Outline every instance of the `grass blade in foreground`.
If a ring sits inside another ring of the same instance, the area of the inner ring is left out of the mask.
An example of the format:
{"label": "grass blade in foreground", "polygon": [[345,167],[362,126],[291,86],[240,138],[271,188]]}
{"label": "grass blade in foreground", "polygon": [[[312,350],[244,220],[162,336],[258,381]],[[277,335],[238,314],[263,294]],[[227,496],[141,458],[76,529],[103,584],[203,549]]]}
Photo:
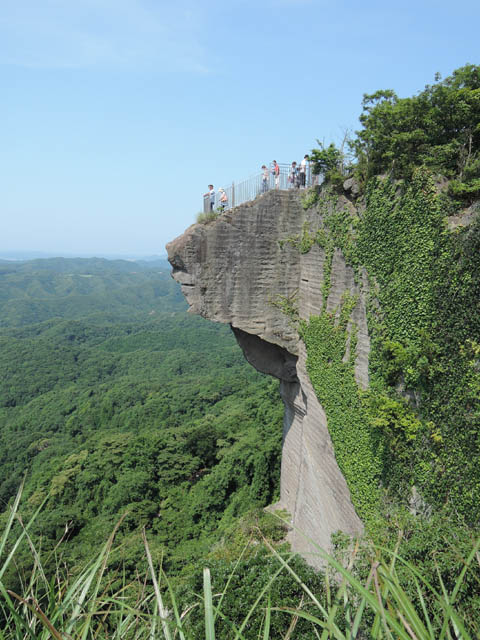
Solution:
{"label": "grass blade in foreground", "polygon": [[146,536],[145,529],[143,529],[142,534],[149,568],[154,587],[158,608],[161,619],[163,633],[166,640],[171,640],[171,636],[167,621],[167,612],[164,606],[154,569],[151,555]]}
{"label": "grass blade in foreground", "polygon": [[203,572],[204,584],[204,597],[205,619],[205,632],[206,640],[215,640],[215,632],[214,627],[215,623],[214,619],[212,597],[210,570],[206,567]]}

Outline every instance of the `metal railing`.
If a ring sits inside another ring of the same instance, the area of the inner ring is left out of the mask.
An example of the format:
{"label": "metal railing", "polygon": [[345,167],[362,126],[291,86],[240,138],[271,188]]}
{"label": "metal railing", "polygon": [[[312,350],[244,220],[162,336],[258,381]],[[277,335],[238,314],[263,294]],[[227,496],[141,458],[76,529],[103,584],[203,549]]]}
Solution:
{"label": "metal railing", "polygon": [[264,180],[264,172],[258,173],[243,181],[215,191],[212,195],[206,193],[203,198],[203,213],[220,210],[227,210],[254,199],[270,190],[279,190],[300,189],[320,183],[321,177],[312,173],[310,165],[307,165],[304,182],[298,167],[295,176],[292,172],[291,164],[278,163],[279,171],[278,178],[273,174],[273,164],[268,170],[268,178]]}

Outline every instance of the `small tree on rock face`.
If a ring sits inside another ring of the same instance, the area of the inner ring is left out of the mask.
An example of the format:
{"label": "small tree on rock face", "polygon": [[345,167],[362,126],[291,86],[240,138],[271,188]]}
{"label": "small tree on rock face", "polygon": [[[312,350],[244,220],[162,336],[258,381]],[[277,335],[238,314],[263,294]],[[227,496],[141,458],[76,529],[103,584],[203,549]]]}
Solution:
{"label": "small tree on rock face", "polygon": [[312,172],[316,175],[323,175],[326,182],[336,185],[343,182],[342,168],[343,164],[343,153],[332,143],[327,147],[317,139],[320,148],[311,150],[310,159],[312,166]]}

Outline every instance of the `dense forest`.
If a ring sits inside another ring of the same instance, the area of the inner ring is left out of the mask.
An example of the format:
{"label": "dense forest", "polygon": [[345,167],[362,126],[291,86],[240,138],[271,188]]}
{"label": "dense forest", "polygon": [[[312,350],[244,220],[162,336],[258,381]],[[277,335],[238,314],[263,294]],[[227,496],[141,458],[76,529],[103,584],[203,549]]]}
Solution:
{"label": "dense forest", "polygon": [[[187,305],[165,262],[137,262],[60,258],[0,263],[0,506],[0,526],[8,522],[10,508],[22,482],[21,521],[36,515],[30,531],[31,543],[18,547],[15,561],[0,579],[13,592],[21,593],[39,566],[30,546],[36,544],[43,550],[42,573],[46,576],[58,575],[59,567],[67,567],[68,575],[79,576],[111,532],[116,530],[116,546],[109,556],[106,584],[118,585],[118,580],[134,581],[146,566],[142,531],[148,532],[152,557],[168,572],[177,592],[190,601],[196,599],[197,581],[205,562],[216,567],[217,581],[229,574],[243,548],[243,565],[254,584],[267,580],[278,570],[261,541],[260,527],[274,545],[284,547],[285,525],[262,510],[278,498],[283,410],[276,381],[258,374],[245,360],[229,328],[186,314]],[[297,601],[302,592],[295,580],[287,575],[276,586],[278,598],[287,605]],[[244,594],[239,602],[232,594],[226,599],[233,611],[255,601],[255,591],[241,580],[235,592]],[[291,562],[302,575],[320,580],[298,557]],[[138,587],[129,589],[128,601],[133,603],[139,594]],[[201,625],[201,617],[191,616],[192,630]]]}
{"label": "dense forest", "polygon": [[141,554],[139,531],[143,525],[153,532],[155,544],[165,553],[164,565],[176,572],[210,546],[236,517],[255,507],[272,503],[278,492],[282,410],[275,382],[256,373],[245,361],[228,328],[186,314],[180,291],[163,266],[89,260],[81,261],[57,259],[2,266],[0,418],[1,503],[4,507],[15,494],[26,472],[24,499],[27,512],[45,501],[35,526],[48,548],[63,538],[65,556],[80,561],[88,557],[97,541],[106,538],[120,517],[124,515],[119,535],[129,541],[123,547],[122,560],[133,572]]}

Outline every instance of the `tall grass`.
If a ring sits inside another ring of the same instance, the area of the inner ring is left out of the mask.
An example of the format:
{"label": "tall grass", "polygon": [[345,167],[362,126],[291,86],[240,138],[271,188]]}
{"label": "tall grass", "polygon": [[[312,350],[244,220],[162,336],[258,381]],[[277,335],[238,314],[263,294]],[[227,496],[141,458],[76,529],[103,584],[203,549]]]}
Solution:
{"label": "tall grass", "polygon": [[196,222],[200,224],[207,224],[207,223],[215,220],[219,217],[219,213],[221,213],[217,210],[212,211],[204,212],[199,212],[196,217]]}
{"label": "tall grass", "polygon": [[[110,537],[90,563],[74,576],[58,567],[53,575],[46,575],[40,553],[29,534],[35,516],[24,526],[18,512],[20,491],[10,509],[0,543],[0,640],[60,640],[121,639],[129,640],[163,638],[167,640],[200,640],[197,631],[195,638],[189,628],[189,619],[193,612],[202,614],[204,625],[201,637],[205,640],[226,639],[225,635],[216,635],[220,619],[232,640],[280,638],[272,634],[272,614],[286,616],[286,630],[281,640],[305,637],[295,634],[298,620],[306,620],[311,628],[311,636],[323,640],[350,640],[370,638],[381,640],[471,640],[480,637],[477,629],[468,627],[460,612],[458,598],[462,584],[468,572],[480,566],[479,539],[460,568],[453,588],[448,592],[439,573],[440,590],[435,589],[416,568],[398,555],[398,547],[393,550],[379,549],[365,581],[356,577],[354,569],[358,546],[353,548],[345,565],[321,549],[316,549],[325,564],[325,585],[323,594],[314,593],[290,567],[291,554],[281,554],[264,538],[264,542],[279,566],[260,588],[240,620],[231,620],[224,604],[224,597],[230,587],[231,575],[219,593],[214,591],[209,568],[204,568],[203,591],[191,603],[178,602],[171,584],[161,569],[155,568],[144,531],[144,542],[148,573],[134,583],[123,580],[120,587],[113,589],[107,566],[116,531]],[[281,572],[288,572],[301,588],[303,595],[298,606],[278,607],[271,600],[270,589]],[[22,593],[17,593],[4,582],[7,570],[13,568],[20,544],[28,544],[33,564],[31,575],[22,582]],[[407,595],[398,572],[399,567],[408,572],[415,585],[416,601]],[[254,619],[261,621],[252,629],[253,613],[263,613]]]}

